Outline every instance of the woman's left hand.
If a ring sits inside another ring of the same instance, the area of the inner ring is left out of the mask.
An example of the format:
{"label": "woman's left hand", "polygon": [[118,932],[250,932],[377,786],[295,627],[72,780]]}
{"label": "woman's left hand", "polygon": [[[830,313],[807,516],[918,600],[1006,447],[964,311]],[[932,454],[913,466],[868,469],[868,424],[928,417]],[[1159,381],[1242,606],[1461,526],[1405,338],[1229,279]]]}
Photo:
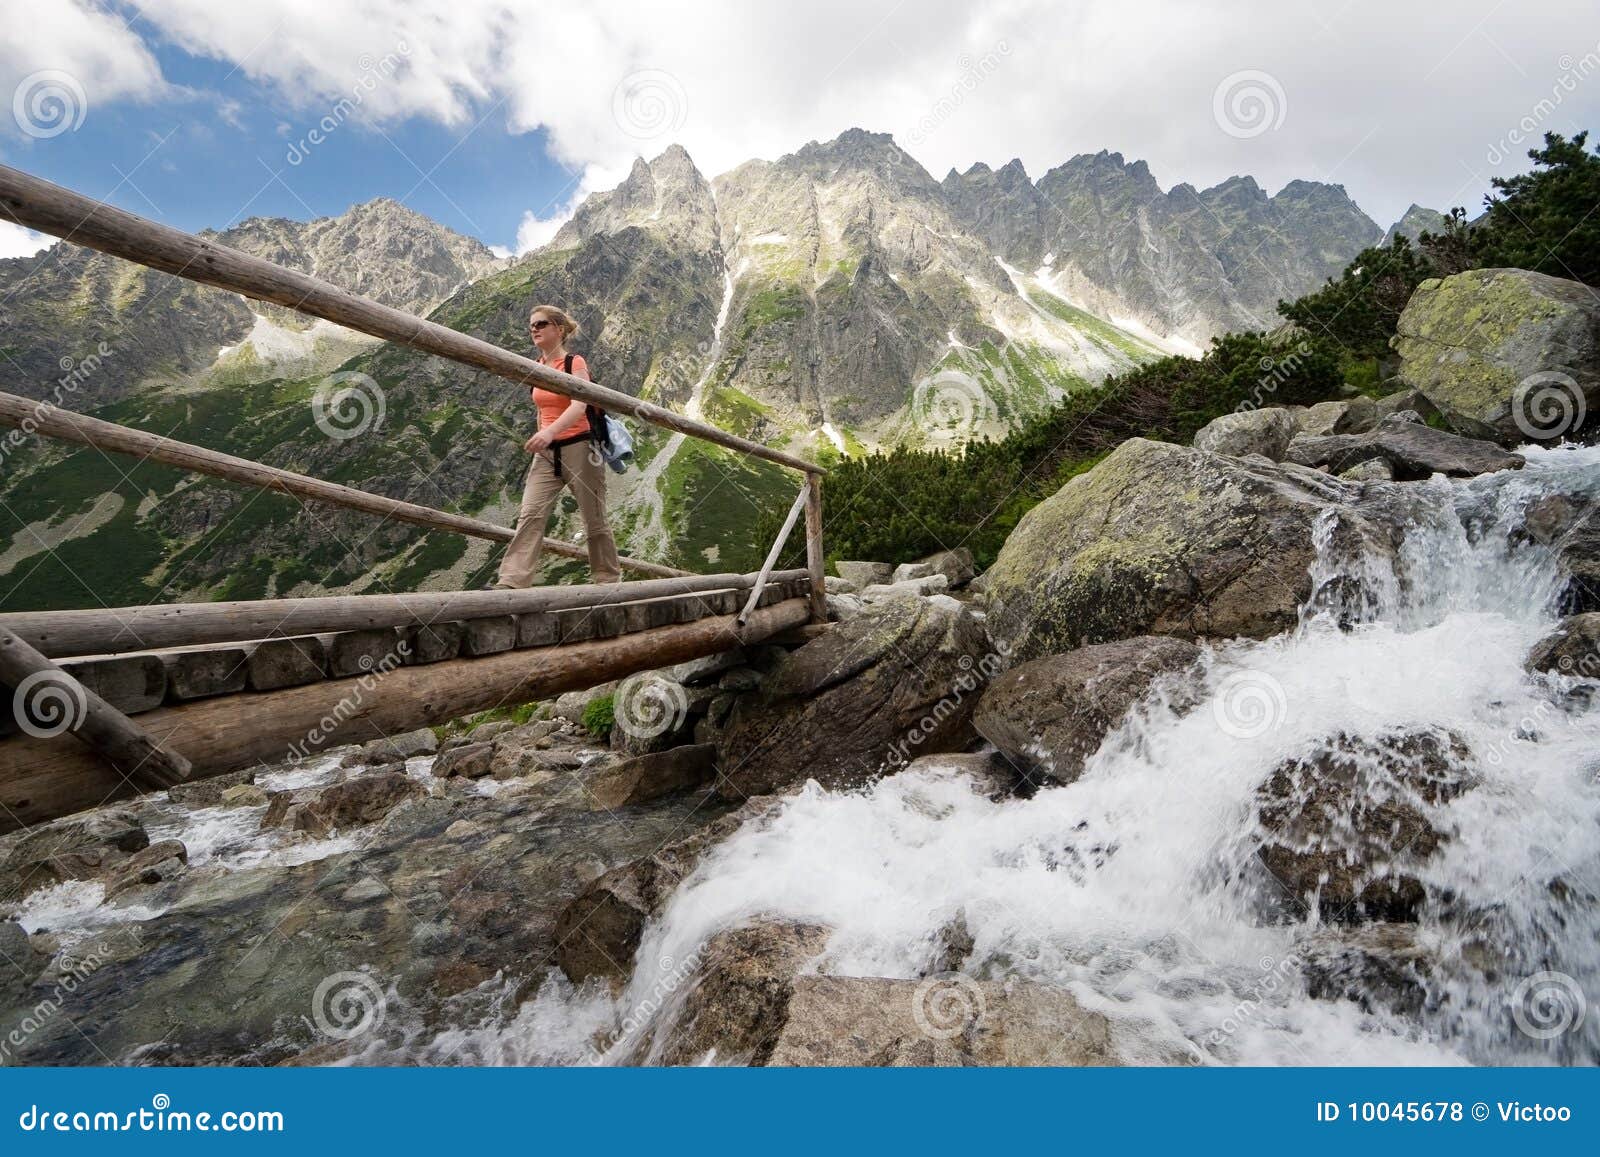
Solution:
{"label": "woman's left hand", "polygon": [[525,450],[530,454],[539,454],[547,451],[551,443],[551,438],[546,431],[541,430],[530,437],[524,444]]}

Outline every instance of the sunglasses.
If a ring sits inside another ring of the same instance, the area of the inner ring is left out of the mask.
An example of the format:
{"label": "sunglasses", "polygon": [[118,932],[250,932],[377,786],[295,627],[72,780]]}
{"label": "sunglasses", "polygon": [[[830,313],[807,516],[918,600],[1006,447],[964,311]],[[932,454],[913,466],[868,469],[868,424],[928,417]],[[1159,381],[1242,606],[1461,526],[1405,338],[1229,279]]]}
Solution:
{"label": "sunglasses", "polygon": [[536,332],[541,331],[548,326],[556,324],[548,319],[541,319],[530,322],[530,330]]}

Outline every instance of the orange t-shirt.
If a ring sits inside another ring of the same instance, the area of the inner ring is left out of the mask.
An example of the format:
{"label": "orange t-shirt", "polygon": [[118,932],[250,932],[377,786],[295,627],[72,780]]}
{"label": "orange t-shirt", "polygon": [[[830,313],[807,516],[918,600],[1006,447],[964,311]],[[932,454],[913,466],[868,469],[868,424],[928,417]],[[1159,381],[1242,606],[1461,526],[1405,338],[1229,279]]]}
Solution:
{"label": "orange t-shirt", "polygon": [[[541,429],[546,428],[561,417],[572,403],[571,399],[536,386],[531,389],[531,397],[539,412]],[[580,414],[578,421],[557,436],[559,441],[586,434],[591,430],[586,414]],[[587,364],[582,356],[573,354],[570,373],[574,376],[588,380]],[[561,371],[565,361],[564,357],[553,363],[541,360],[541,364]]]}

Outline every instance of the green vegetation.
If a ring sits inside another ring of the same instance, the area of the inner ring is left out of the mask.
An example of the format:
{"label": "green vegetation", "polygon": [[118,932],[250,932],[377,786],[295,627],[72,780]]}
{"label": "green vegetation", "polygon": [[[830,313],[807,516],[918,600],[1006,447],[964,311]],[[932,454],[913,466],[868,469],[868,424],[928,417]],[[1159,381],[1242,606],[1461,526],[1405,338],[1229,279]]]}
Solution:
{"label": "green vegetation", "polygon": [[585,706],[581,720],[583,726],[594,736],[598,738],[609,736],[615,722],[615,701],[613,695],[606,695],[592,700]]}

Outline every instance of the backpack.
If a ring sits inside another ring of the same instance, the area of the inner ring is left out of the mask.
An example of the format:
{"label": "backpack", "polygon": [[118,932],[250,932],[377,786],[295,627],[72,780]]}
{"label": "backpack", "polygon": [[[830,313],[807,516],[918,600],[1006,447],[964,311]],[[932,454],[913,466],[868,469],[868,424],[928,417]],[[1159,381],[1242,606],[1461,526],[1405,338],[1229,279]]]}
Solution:
{"label": "backpack", "polygon": [[[610,417],[602,408],[592,405],[586,405],[586,415],[590,429],[589,437],[604,461],[612,470],[620,474],[626,471],[634,455],[632,437],[620,419]],[[570,374],[574,355],[568,353],[563,364],[563,371]]]}

